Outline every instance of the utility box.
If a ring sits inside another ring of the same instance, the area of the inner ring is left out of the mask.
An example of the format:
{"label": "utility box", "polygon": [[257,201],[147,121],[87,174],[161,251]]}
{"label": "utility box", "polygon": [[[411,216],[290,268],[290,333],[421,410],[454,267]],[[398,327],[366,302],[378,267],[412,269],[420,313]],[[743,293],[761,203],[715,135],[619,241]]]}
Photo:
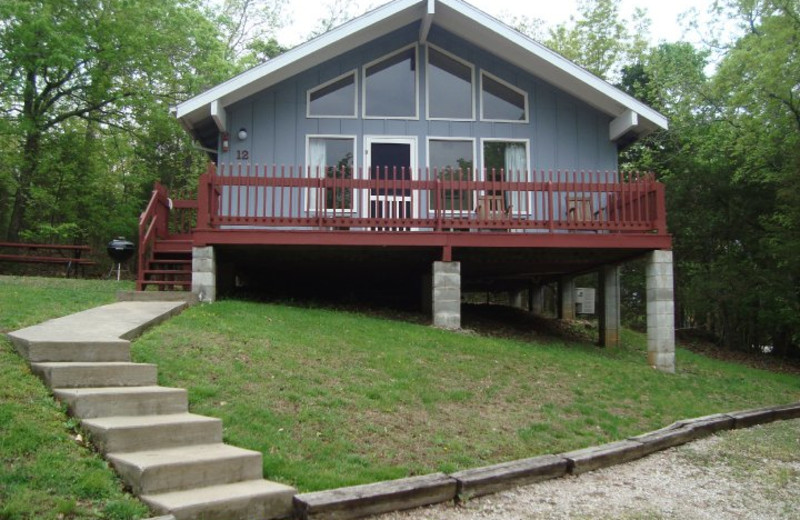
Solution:
{"label": "utility box", "polygon": [[595,296],[596,290],[593,288],[576,288],[575,291],[576,314],[595,314]]}

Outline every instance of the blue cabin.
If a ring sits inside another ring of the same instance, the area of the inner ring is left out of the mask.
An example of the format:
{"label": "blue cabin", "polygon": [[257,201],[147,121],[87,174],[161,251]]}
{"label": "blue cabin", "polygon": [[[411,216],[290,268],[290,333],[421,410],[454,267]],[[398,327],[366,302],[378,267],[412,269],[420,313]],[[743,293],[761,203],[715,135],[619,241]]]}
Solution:
{"label": "blue cabin", "polygon": [[[518,303],[524,291],[532,311],[548,283],[559,286],[558,313],[565,319],[575,316],[573,277],[592,270],[600,273],[601,343],[612,345],[619,340],[619,264],[646,254],[650,260],[653,307],[647,311],[652,331],[651,364],[667,370],[674,366],[674,334],[671,322],[672,288],[671,239],[666,229],[663,187],[653,176],[618,172],[619,149],[669,124],[663,115],[561,56],[461,0],[395,0],[177,105],[174,115],[213,161],[200,183],[196,200],[172,200],[160,185],[142,219],[139,287],[190,288],[210,301],[219,291],[258,279],[274,284],[326,271],[311,284],[329,284],[334,279],[361,280],[378,287],[393,279],[420,289],[438,327],[459,328],[461,291],[502,288]],[[170,223],[182,213],[192,213],[192,225],[179,231]],[[190,265],[166,262],[193,257]]]}

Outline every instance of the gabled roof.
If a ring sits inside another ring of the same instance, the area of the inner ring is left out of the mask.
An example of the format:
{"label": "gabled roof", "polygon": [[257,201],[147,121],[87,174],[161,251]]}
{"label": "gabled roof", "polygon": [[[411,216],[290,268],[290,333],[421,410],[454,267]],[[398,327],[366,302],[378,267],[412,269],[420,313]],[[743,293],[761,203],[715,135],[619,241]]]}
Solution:
{"label": "gabled roof", "polygon": [[189,132],[202,139],[200,134],[208,135],[210,123],[214,122],[219,129],[225,129],[225,107],[392,31],[418,21],[420,25],[420,41],[424,41],[432,25],[438,26],[481,48],[485,49],[538,78],[551,84],[614,118],[609,129],[610,139],[646,135],[659,128],[666,129],[668,124],[665,116],[544,46],[461,0],[394,0],[230,79],[178,105],[174,113]]}

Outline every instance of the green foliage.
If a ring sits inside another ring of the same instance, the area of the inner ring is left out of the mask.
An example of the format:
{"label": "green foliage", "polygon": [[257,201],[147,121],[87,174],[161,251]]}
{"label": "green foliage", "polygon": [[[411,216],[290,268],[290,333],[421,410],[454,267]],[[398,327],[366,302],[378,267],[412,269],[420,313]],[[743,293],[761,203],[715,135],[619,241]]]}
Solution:
{"label": "green foliage", "polygon": [[628,31],[629,22],[619,16],[619,3],[613,0],[581,0],[578,4],[579,17],[571,17],[569,25],[559,25],[549,31],[549,36],[545,41],[546,45],[600,77],[608,80],[617,78],[623,65],[634,62],[644,51],[647,45],[642,35],[646,34],[650,23],[644,11],[637,10],[632,21],[634,28],[633,34]]}
{"label": "green foliage", "polygon": [[286,51],[275,39],[275,32],[284,25],[283,11],[289,0],[223,0],[219,9],[214,6],[209,7],[207,16],[215,21],[225,45],[225,62],[238,63],[240,67],[250,67]]}
{"label": "green foliage", "polygon": [[38,225],[35,229],[29,229],[20,233],[20,237],[27,242],[38,243],[73,243],[81,239],[81,232],[79,227],[73,223],[65,223],[54,226],[44,223]]}
{"label": "green foliage", "polygon": [[656,171],[667,185],[668,225],[675,238],[676,282],[680,326],[706,329],[715,334],[723,345],[742,350],[769,344],[775,353],[800,355],[800,202],[797,187],[800,178],[800,102],[797,87],[800,77],[800,55],[796,54],[800,37],[800,8],[796,1],[727,1],[718,13],[740,23],[744,33],[732,42],[710,78],[704,72],[709,50],[699,50],[686,43],[664,44],[649,50],[638,63],[623,70],[622,87],[670,116],[671,130],[654,135],[626,152],[627,166]]}
{"label": "green foliage", "polygon": [[1,129],[8,158],[0,171],[0,207],[0,223],[7,224],[7,238],[18,239],[25,230],[66,225],[79,227],[90,241],[103,241],[110,235],[135,233],[136,219],[154,179],[162,174],[169,185],[166,162],[170,171],[196,177],[198,169],[189,166],[200,161],[175,121],[168,118],[168,106],[227,76],[234,69],[224,59],[223,45],[216,37],[216,28],[193,2],[178,0],[159,2],[120,0],[83,2],[79,5],[65,0],[9,1],[0,5],[0,99],[6,114]]}

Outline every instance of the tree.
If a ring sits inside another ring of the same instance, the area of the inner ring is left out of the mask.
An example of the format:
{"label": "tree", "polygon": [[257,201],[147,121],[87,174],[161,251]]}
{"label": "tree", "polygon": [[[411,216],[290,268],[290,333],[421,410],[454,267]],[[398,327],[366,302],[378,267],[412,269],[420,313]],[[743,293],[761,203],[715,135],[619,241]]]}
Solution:
{"label": "tree", "polygon": [[735,43],[721,63],[715,79],[716,94],[726,101],[719,111],[721,119],[729,125],[731,134],[730,154],[735,164],[734,181],[762,192],[769,198],[769,205],[753,215],[760,234],[753,239],[751,255],[758,263],[760,278],[754,288],[758,293],[758,306],[751,309],[759,325],[758,335],[750,341],[768,342],[778,351],[800,355],[800,261],[797,254],[800,249],[800,196],[797,188],[800,181],[800,28],[800,3],[795,0],[739,0],[726,3],[725,8],[736,17],[745,32]]}
{"label": "tree", "polygon": [[363,12],[363,9],[359,8],[355,0],[329,0],[325,5],[325,13],[322,17],[318,18],[316,25],[309,36],[309,40],[325,33],[338,26],[354,18]]}
{"label": "tree", "polygon": [[796,187],[800,177],[800,104],[797,87],[800,83],[800,57],[797,53],[800,31],[797,2],[774,0],[736,0],[717,7],[719,15],[738,21],[743,33],[726,48],[715,74],[708,79],[703,72],[710,49],[699,51],[684,43],[662,45],[646,53],[638,63],[623,70],[622,87],[670,116],[671,130],[657,133],[624,154],[627,165],[656,170],[667,185],[668,221],[674,237],[677,295],[682,324],[711,331],[725,347],[744,349],[767,345],[776,353],[800,355],[800,265],[796,252],[800,249],[800,200]]}
{"label": "tree", "polygon": [[225,44],[225,60],[230,63],[235,63],[240,70],[257,64],[286,51],[277,41],[275,35],[276,31],[284,26],[284,10],[289,0],[223,0],[220,2],[211,2],[208,8],[208,18],[216,20]]}
{"label": "tree", "polygon": [[549,31],[549,36],[545,42],[547,46],[585,68],[599,77],[612,81],[618,79],[622,66],[635,62],[647,47],[647,43],[641,35],[646,34],[650,23],[645,12],[639,9],[635,12],[632,24],[635,28],[632,35],[626,27],[631,24],[620,18],[617,1],[611,0],[581,0],[578,5],[579,17],[570,17],[570,24],[557,26]]}
{"label": "tree", "polygon": [[[175,100],[184,98],[203,84],[216,81],[210,71],[225,75],[227,70],[213,27],[193,3],[176,0],[157,2],[142,0],[8,0],[0,5],[0,101],[4,116],[3,130],[12,144],[10,167],[6,174],[12,181],[7,197],[11,199],[7,238],[15,241],[26,227],[26,211],[35,212],[31,197],[51,188],[55,178],[69,179],[80,188],[92,185],[100,169],[110,170],[113,166],[100,161],[103,136],[118,131],[134,133],[141,128],[136,115],[150,110],[156,100]],[[80,155],[62,153],[80,149]]]}

